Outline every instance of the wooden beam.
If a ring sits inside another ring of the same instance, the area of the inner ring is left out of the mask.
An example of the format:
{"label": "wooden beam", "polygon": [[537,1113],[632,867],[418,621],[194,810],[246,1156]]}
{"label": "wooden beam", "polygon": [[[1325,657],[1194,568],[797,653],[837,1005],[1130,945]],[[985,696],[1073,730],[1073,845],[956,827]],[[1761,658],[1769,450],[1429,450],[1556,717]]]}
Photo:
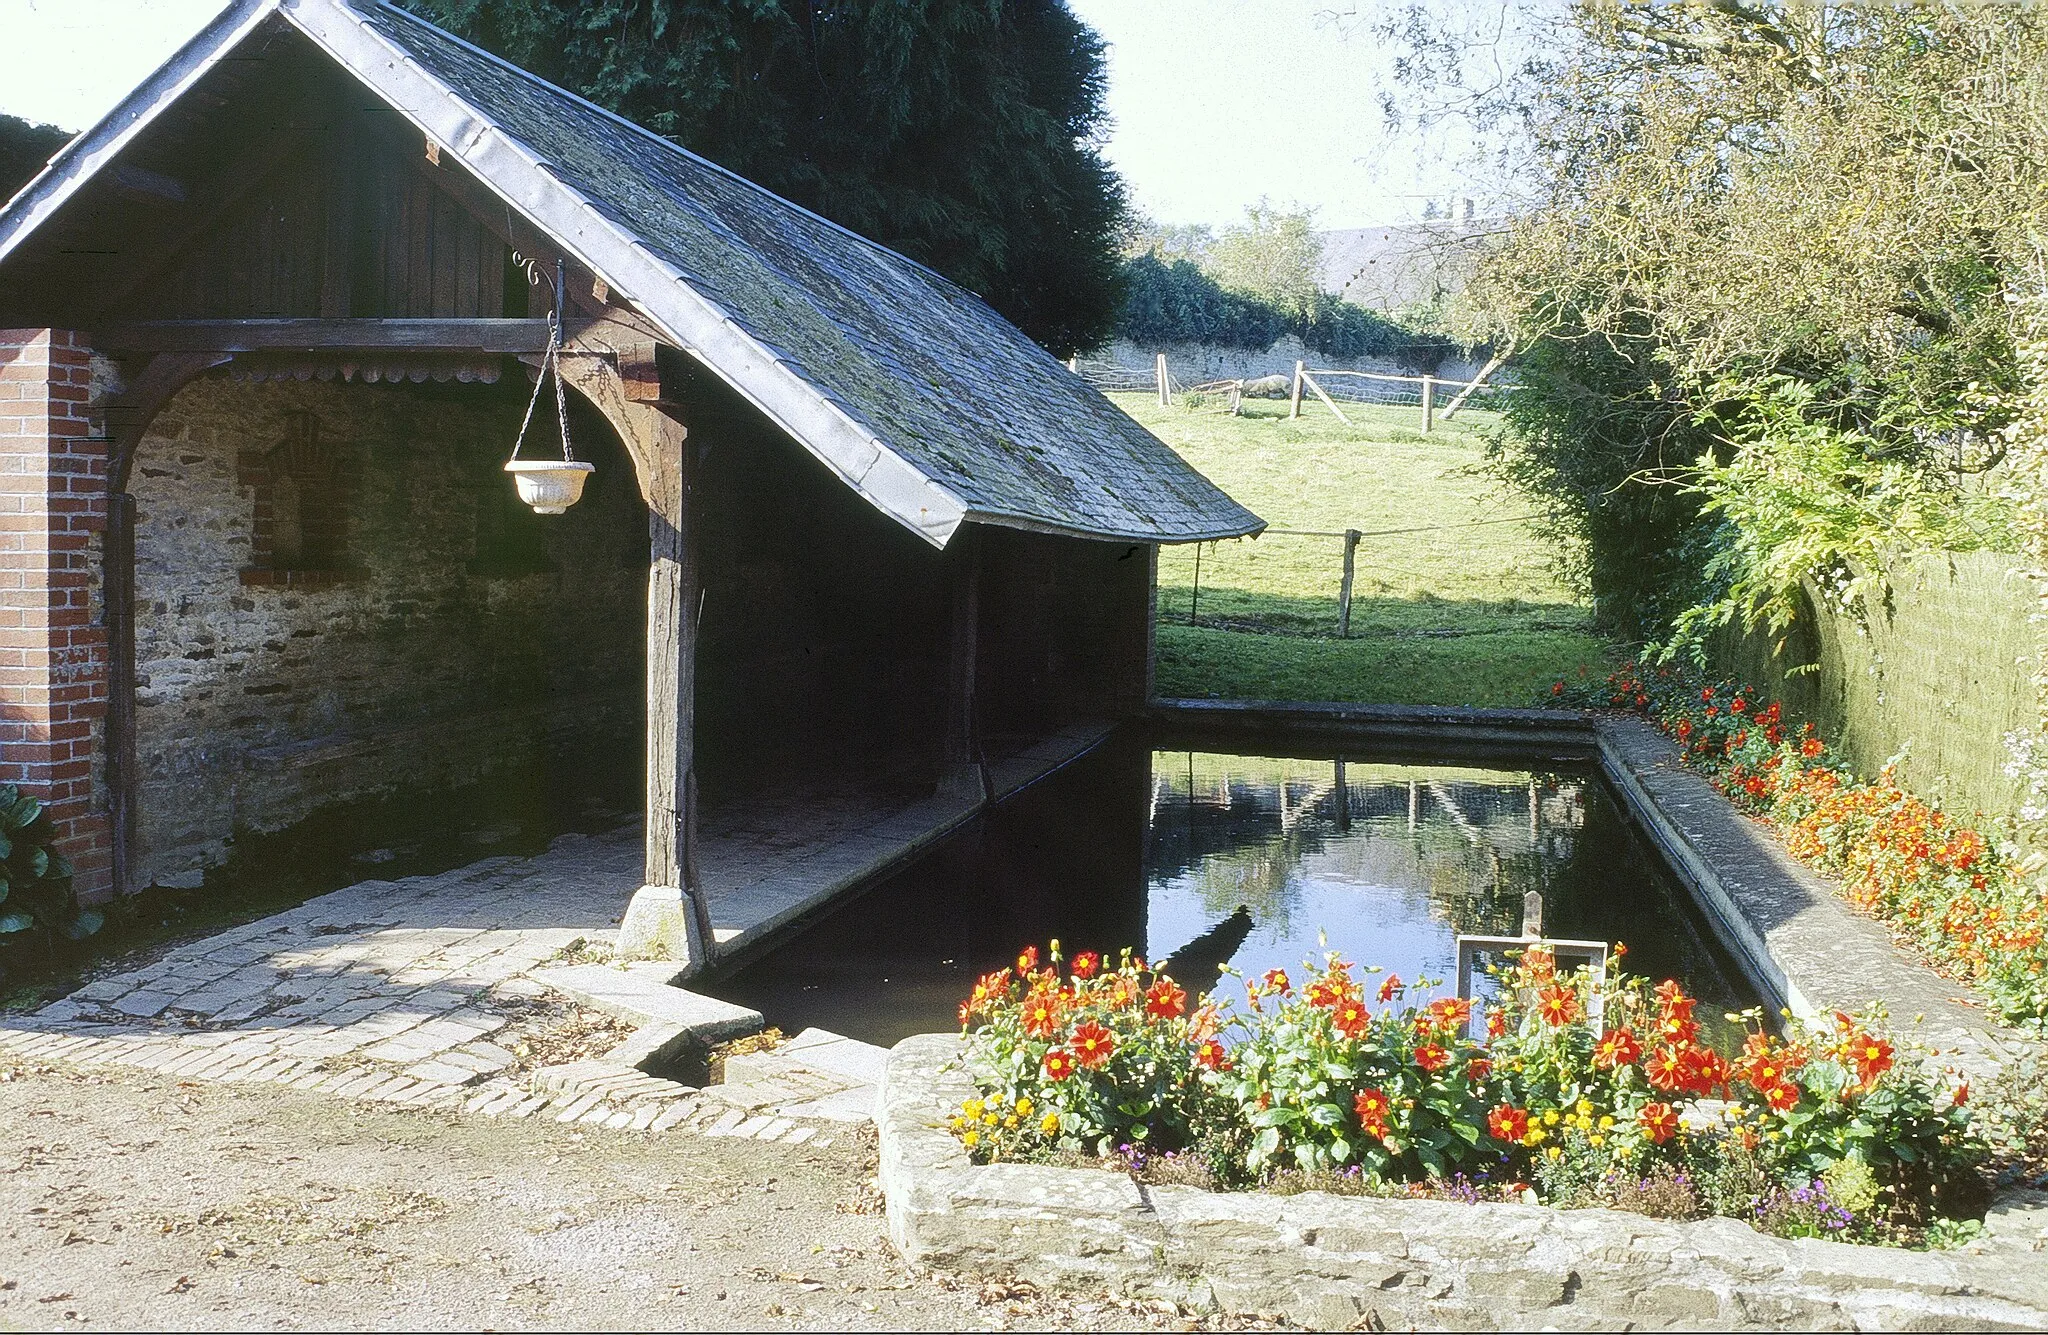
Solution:
{"label": "wooden beam", "polygon": [[619,369],[601,357],[573,356],[561,360],[562,377],[606,417],[632,456],[649,510],[650,560],[648,579],[645,893],[679,890],[691,922],[692,969],[701,968],[713,959],[716,943],[696,864],[697,812],[694,743],[696,649],[701,582],[693,501],[692,454],[684,423],[663,408],[631,398]]}
{"label": "wooden beam", "polygon": [[453,350],[519,354],[540,352],[547,345],[548,327],[545,319],[461,318],[327,319],[316,318],[270,318],[262,319],[164,320],[107,326],[91,334],[91,345],[112,355],[165,352],[345,351],[350,350]]}
{"label": "wooden beam", "polygon": [[973,526],[963,526],[947,549],[952,605],[940,791],[986,802],[993,793],[982,758],[978,722],[978,701],[981,565],[981,532]]}

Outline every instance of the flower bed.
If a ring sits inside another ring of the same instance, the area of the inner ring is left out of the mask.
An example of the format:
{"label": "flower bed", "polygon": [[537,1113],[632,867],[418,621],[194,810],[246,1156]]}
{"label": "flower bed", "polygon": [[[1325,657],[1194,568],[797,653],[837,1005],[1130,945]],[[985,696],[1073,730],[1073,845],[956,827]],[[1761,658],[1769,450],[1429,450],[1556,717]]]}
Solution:
{"label": "flower bed", "polygon": [[1497,977],[1497,998],[1477,1017],[1470,1002],[1364,973],[1333,955],[1304,967],[1299,984],[1280,970],[1246,982],[1247,1006],[1190,1005],[1184,989],[1127,953],[1112,965],[1087,952],[1063,962],[1055,947],[981,979],[961,1009],[975,1088],[948,1125],[976,1161],[1111,1162],[1151,1181],[1627,1207],[1680,1218],[1723,1213],[1786,1235],[1934,1244],[1967,1236],[1985,1195],[1976,1167],[1987,1157],[1962,1082],[1894,1049],[1875,1018],[1837,1013],[1778,1038],[1754,1022],[1740,1052],[1719,1052],[1704,1042],[1691,999],[1672,981],[1655,987],[1614,967],[1598,982],[1533,945]]}
{"label": "flower bed", "polygon": [[1868,782],[1851,775],[1809,725],[1790,728],[1777,704],[1736,682],[1705,682],[1677,667],[1641,668],[1631,664],[1589,689],[1555,685],[1553,696],[1643,714],[1678,743],[1689,763],[1700,768],[1738,807],[1771,823],[1793,854],[1839,881],[1851,903],[1870,913],[1936,966],[1978,985],[2005,1022],[2048,1027],[2048,888],[2038,878],[2041,866],[1983,831],[1964,825],[1899,787],[1889,768]]}

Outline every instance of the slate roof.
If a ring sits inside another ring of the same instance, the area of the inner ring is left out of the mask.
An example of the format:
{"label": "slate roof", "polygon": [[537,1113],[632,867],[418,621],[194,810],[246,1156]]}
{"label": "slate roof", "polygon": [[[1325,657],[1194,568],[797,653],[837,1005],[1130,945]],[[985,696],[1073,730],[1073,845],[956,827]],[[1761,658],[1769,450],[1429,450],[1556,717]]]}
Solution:
{"label": "slate roof", "polygon": [[1264,525],[975,296],[931,271],[387,4],[329,0],[240,0],[0,213],[0,257],[62,199],[66,174],[88,175],[115,157],[119,143],[275,11],[460,160],[468,169],[886,513],[942,547],[965,520],[1105,539],[1173,542],[1243,535]]}

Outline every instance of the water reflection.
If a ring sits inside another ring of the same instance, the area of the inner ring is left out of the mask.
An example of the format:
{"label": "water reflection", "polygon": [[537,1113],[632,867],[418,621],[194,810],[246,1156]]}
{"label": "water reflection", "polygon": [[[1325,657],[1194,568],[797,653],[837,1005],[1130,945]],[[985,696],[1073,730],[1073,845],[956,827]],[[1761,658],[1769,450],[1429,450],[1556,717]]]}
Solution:
{"label": "water reflection", "polygon": [[1595,774],[1151,750],[1141,738],[1124,738],[1007,803],[956,840],[752,962],[722,971],[710,990],[758,1008],[787,1030],[814,1024],[883,1044],[915,1032],[955,1028],[953,1008],[977,974],[1005,963],[1022,943],[1058,936],[1072,949],[1136,946],[1194,987],[1215,979],[1219,963],[1247,972],[1294,966],[1319,950],[1319,936],[1353,960],[1414,977],[1450,977],[1458,933],[1509,935],[1521,930],[1524,893],[1540,892],[1546,935],[1628,942],[1632,968],[1684,980],[1701,996],[1701,1016],[1755,1003],[1745,984]]}

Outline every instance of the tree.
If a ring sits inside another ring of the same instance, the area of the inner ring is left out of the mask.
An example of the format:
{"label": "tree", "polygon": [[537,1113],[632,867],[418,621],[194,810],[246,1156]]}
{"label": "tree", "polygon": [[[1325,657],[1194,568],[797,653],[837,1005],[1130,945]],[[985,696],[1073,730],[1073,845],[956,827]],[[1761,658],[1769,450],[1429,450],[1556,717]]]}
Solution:
{"label": "tree", "polygon": [[[1518,127],[1521,207],[1505,244],[1487,252],[1467,293],[1467,335],[1554,349],[1509,414],[1529,420],[1501,455],[1509,472],[1590,517],[1590,497],[1560,479],[1605,477],[1602,507],[1656,517],[1648,527],[1617,533],[1583,520],[1596,595],[1635,592],[1639,572],[1659,566],[1696,577],[1693,602],[1664,600],[1673,647],[1731,622],[1784,627],[1808,585],[1859,609],[1880,586],[1887,557],[1902,550],[2012,545],[2002,441],[2022,379],[2016,323],[2048,196],[2048,25],[2036,8],[1923,4],[1866,7],[1788,0],[1644,0],[1560,9],[1514,77],[1443,98],[1461,70],[1438,44],[1407,67],[1439,85],[1432,94]],[[1685,491],[1686,507],[1614,502],[1656,487]],[[1655,463],[1643,460],[1645,414],[1654,424]],[[1602,588],[1602,570],[1631,582]]]}
{"label": "tree", "polygon": [[71,134],[53,125],[33,123],[11,115],[0,114],[0,198],[10,197],[41,171],[49,159],[72,138]]}
{"label": "tree", "polygon": [[1288,314],[1292,320],[1305,325],[1313,314],[1320,287],[1322,244],[1310,211],[1276,209],[1264,200],[1247,208],[1244,222],[1225,228],[1210,248],[1203,265],[1223,286],[1258,298]]}
{"label": "tree", "polygon": [[1125,229],[1125,187],[1100,153],[1106,83],[1102,41],[1056,0],[405,0],[428,18],[797,202],[929,265],[978,294],[1058,356],[1097,346],[1111,335],[1122,299],[1118,241]]}

